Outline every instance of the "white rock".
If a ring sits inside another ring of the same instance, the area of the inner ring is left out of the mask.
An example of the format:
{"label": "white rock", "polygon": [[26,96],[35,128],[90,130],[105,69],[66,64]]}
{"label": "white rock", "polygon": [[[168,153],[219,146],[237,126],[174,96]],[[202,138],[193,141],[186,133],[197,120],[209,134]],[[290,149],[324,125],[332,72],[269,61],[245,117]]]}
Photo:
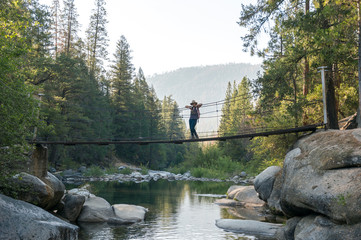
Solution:
{"label": "white rock", "polygon": [[114,212],[117,218],[121,219],[122,221],[129,222],[139,222],[144,220],[145,216],[145,215],[148,211],[149,210],[141,206],[132,205],[124,204],[116,204],[114,205],[113,206]]}

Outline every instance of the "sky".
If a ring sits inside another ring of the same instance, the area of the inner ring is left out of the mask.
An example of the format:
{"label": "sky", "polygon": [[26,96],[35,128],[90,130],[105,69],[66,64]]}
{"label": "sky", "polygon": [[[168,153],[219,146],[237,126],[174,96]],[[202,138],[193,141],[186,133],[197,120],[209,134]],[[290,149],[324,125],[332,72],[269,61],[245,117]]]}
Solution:
{"label": "sky", "polygon": [[[256,56],[251,57],[248,52],[243,52],[243,44],[241,38],[247,31],[237,24],[240,14],[242,3],[246,5],[252,2],[252,0],[107,0],[106,8],[108,22],[107,26],[109,41],[108,56],[111,60],[115,51],[116,43],[123,34],[128,42],[132,51],[132,62],[137,70],[140,66],[146,76],[167,72],[186,67],[233,63],[245,63],[258,64],[263,61]],[[84,36],[85,30],[88,26],[91,11],[94,6],[94,0],[75,0],[81,26],[80,36]],[[40,0],[42,4],[51,5],[52,0]]]}

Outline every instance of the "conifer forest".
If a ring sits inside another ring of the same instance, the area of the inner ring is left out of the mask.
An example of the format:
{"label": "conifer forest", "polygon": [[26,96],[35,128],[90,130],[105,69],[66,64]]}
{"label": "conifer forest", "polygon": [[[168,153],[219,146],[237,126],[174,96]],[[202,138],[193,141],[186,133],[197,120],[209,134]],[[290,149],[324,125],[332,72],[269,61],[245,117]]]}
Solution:
{"label": "conifer forest", "polygon": [[[170,95],[159,100],[152,86],[148,85],[146,77],[141,68],[137,69],[133,66],[131,44],[120,31],[115,52],[108,52],[108,42],[106,0],[95,0],[90,3],[94,5],[84,37],[79,36],[78,14],[73,0],[53,0],[51,6],[43,6],[36,0],[0,0],[0,175],[3,179],[21,166],[34,145],[30,141],[35,139],[47,141],[66,140],[92,140],[165,139],[189,138],[189,130],[180,115],[180,106]],[[218,130],[221,137],[236,134],[245,129],[292,127],[323,122],[322,88],[319,67],[326,66],[328,128],[338,129],[338,121],[356,113],[359,105],[359,59],[361,54],[360,41],[360,0],[260,0],[252,4],[242,6],[238,20],[239,28],[247,28],[247,34],[242,36],[244,50],[263,58],[262,71],[255,79],[243,78],[242,82],[229,82],[224,98]],[[110,168],[117,162],[123,162],[152,169],[169,169],[177,172],[194,171],[193,175],[217,177],[219,173],[232,175],[241,170],[253,175],[271,165],[281,165],[287,150],[300,135],[293,134],[232,140],[208,144],[192,143],[177,144],[119,145],[48,145],[49,166],[59,169],[76,168],[80,166]],[[268,46],[262,48],[258,45],[259,35],[265,33],[269,36]]]}

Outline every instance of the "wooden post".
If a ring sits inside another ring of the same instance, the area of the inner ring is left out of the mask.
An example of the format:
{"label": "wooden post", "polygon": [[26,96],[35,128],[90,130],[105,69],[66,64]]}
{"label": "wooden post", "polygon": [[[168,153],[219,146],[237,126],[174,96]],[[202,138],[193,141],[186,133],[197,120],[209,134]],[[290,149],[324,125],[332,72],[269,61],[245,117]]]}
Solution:
{"label": "wooden post", "polygon": [[323,108],[324,120],[324,124],[327,125],[327,118],[326,101],[326,91],[325,74],[325,70],[327,67],[325,66],[321,66],[323,67],[319,67],[321,74],[322,87],[323,101]]}
{"label": "wooden post", "polygon": [[48,160],[48,154],[47,147],[44,145],[40,144],[36,144],[36,148],[35,148],[31,157],[30,171],[30,175],[31,174],[39,178],[42,178],[47,176]]}

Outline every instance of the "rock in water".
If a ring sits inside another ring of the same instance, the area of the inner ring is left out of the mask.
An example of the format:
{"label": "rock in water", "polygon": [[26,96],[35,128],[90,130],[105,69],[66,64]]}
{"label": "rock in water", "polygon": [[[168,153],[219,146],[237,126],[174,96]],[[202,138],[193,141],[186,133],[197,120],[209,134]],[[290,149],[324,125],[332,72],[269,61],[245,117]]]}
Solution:
{"label": "rock in water", "polygon": [[113,207],[116,217],[127,223],[133,223],[143,221],[145,217],[146,212],[148,212],[149,211],[145,208],[140,206],[124,204],[114,204]]}
{"label": "rock in water", "polygon": [[67,219],[72,222],[76,221],[81,211],[86,198],[84,197],[86,196],[78,195],[73,195],[69,194],[64,197],[64,208],[59,211],[58,212],[59,215]]}
{"label": "rock in water", "polygon": [[78,227],[68,223],[56,217],[44,210],[31,204],[18,200],[13,199],[4,195],[0,194],[0,240],[19,240],[23,239],[30,240],[50,240],[48,239],[57,240],[74,240],[78,239]]}
{"label": "rock in water", "polygon": [[257,205],[261,206],[264,205],[264,201],[260,200],[253,186],[243,186],[233,185],[228,189],[227,194],[229,199],[233,199],[246,204],[247,205]]}
{"label": "rock in water", "polygon": [[110,218],[114,218],[115,216],[112,206],[104,199],[100,197],[90,197],[88,198],[87,198],[84,204],[81,212],[77,220],[80,222],[107,222]]}
{"label": "rock in water", "polygon": [[267,202],[267,200],[270,196],[272,191],[274,182],[276,178],[276,174],[282,170],[279,166],[271,166],[266,169],[255,178],[254,187],[257,192],[258,192],[259,196],[259,198]]}
{"label": "rock in water", "polygon": [[216,226],[227,231],[246,234],[253,235],[257,237],[268,237],[271,239],[276,239],[275,235],[278,230],[282,228],[282,224],[275,224],[257,221],[250,220],[230,219],[218,219],[220,220],[216,220]]}

